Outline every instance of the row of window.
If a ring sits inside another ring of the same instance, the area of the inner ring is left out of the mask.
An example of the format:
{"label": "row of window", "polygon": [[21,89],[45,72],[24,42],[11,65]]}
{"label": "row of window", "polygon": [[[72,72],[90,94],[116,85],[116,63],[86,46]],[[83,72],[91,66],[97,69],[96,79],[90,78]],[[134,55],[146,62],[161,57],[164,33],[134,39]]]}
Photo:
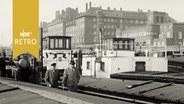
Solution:
{"label": "row of window", "polygon": [[75,21],[76,25],[78,23],[80,23],[85,21],[85,18],[78,18],[80,19],[76,19]]}
{"label": "row of window", "polygon": [[53,36],[57,35],[55,36],[63,35],[62,31],[52,31],[47,33],[50,35],[55,35]]}
{"label": "row of window", "polygon": [[[159,37],[162,38],[173,38],[173,34],[172,33],[168,31],[169,32],[164,33],[164,32],[161,33]],[[183,38],[182,33],[180,30],[176,35],[177,35],[178,39],[182,39]]]}
{"label": "row of window", "polygon": [[[131,23],[134,24],[132,23],[141,24],[146,24],[146,21],[142,20],[133,20],[125,19],[127,20],[122,19],[108,18],[100,18],[100,21],[103,22],[110,22],[115,23],[113,22],[127,23]],[[97,18],[95,18],[97,17],[93,18],[93,22],[97,22]]]}
{"label": "row of window", "polygon": [[164,17],[162,16],[156,16],[156,23],[164,23]]}
{"label": "row of window", "polygon": [[155,42],[154,41],[153,46],[165,46],[165,42],[163,41],[161,42]]}
{"label": "row of window", "polygon": [[[113,35],[111,36],[115,35],[115,32],[103,32],[102,35]],[[94,35],[97,35],[97,33],[98,32],[94,31]]]}
{"label": "row of window", "polygon": [[[103,27],[101,28],[108,29],[116,29],[117,28],[116,25],[105,25],[100,27]],[[96,29],[97,27],[96,23],[95,25],[94,23],[93,28]]]}
{"label": "row of window", "polygon": [[146,36],[157,35],[157,33],[155,32],[138,32],[136,33],[131,33],[127,34],[129,33],[122,34],[122,37],[139,37]]}
{"label": "row of window", "polygon": [[79,30],[84,29],[85,25],[83,24],[79,25],[73,26],[72,27],[68,27],[66,28],[66,32],[69,32]]}
{"label": "row of window", "polygon": [[48,26],[48,30],[53,31],[51,30],[58,29],[62,29],[63,25],[64,24],[56,24],[54,25]]}
{"label": "row of window", "polygon": [[70,39],[50,39],[50,47],[51,49],[58,48],[64,48],[69,49],[71,44],[70,41]]}
{"label": "row of window", "polygon": [[[100,62],[100,71],[105,71],[105,62]],[[88,62],[87,60],[86,65],[86,69],[89,70],[93,67],[90,65],[92,65],[89,60]]]}

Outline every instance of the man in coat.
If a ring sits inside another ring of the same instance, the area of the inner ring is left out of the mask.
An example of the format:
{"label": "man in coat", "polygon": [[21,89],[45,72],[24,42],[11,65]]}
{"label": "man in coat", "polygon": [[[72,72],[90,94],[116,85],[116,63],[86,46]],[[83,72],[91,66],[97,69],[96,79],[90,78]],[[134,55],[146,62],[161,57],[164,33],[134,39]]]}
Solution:
{"label": "man in coat", "polygon": [[69,67],[66,69],[65,70],[63,76],[63,81],[62,79],[63,86],[66,86],[70,92],[71,91],[77,92],[78,88],[78,84],[80,79],[80,75],[79,70],[74,67],[75,64],[74,61],[71,61]]}
{"label": "man in coat", "polygon": [[53,63],[51,64],[52,68],[47,70],[45,74],[45,81],[48,87],[52,87],[57,88],[58,86],[58,81],[60,77],[59,74],[58,70],[56,70],[56,63]]}
{"label": "man in coat", "polygon": [[6,77],[6,63],[5,58],[1,57],[3,58],[0,57],[0,68],[2,77]]}

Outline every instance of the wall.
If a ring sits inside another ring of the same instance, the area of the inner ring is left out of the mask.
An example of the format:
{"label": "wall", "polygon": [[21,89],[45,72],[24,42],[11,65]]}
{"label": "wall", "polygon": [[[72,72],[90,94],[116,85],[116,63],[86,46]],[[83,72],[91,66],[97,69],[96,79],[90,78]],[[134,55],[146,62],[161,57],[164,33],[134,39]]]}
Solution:
{"label": "wall", "polygon": [[107,58],[102,58],[101,61],[105,63],[105,70],[104,71],[100,70],[100,63],[96,63],[96,73],[97,71],[96,76],[98,78],[110,78],[110,75],[112,67],[111,68],[112,64],[111,62],[112,58],[110,57],[105,57]]}
{"label": "wall", "polygon": [[168,65],[167,60],[168,62],[168,60],[164,58],[160,58],[156,57],[158,58],[152,57],[134,57],[134,66],[135,68],[135,63],[138,62],[145,62],[146,64],[145,63],[146,71],[156,71],[167,72],[168,71],[168,67],[167,69]]}
{"label": "wall", "polygon": [[[100,69],[100,63],[96,63],[95,65],[95,57],[84,57],[83,60],[83,64],[82,66],[83,70],[82,75],[87,76],[94,76],[98,78],[110,78],[110,74],[125,72],[131,72],[136,71],[136,62],[145,62],[145,71],[157,71],[166,72],[168,71],[167,67],[168,67],[167,59],[163,58],[145,57],[104,57],[100,60],[105,63],[105,69],[104,71]],[[90,70],[86,70],[87,65],[86,63],[87,61],[92,62],[92,68],[91,66]]]}
{"label": "wall", "polygon": [[112,56],[116,56],[114,57],[118,56],[121,56],[134,57],[135,52],[133,51],[127,51],[129,50],[125,51],[127,50],[117,51],[110,51],[106,50],[108,51],[102,51],[102,56],[104,57],[109,56],[107,57]]}
{"label": "wall", "polygon": [[[85,76],[94,76],[95,62],[96,57],[92,57],[88,56],[90,57],[83,56],[82,69],[82,75]],[[90,69],[87,69],[87,61],[91,62],[90,63]]]}
{"label": "wall", "polygon": [[164,58],[151,58],[150,66],[151,67],[146,70],[147,71],[155,71],[168,72],[168,60]]}
{"label": "wall", "polygon": [[110,59],[112,60],[111,74],[123,72],[135,71],[133,60],[133,58],[129,57],[116,57],[118,58],[114,58]]}

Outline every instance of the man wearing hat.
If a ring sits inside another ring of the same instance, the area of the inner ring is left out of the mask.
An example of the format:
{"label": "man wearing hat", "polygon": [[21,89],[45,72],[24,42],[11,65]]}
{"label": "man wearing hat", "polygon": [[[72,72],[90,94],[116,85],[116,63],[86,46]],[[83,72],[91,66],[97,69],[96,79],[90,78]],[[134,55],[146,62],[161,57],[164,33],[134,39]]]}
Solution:
{"label": "man wearing hat", "polygon": [[54,87],[54,88],[58,87],[59,73],[57,69],[56,71],[56,63],[53,63],[51,64],[52,68],[46,71],[45,77],[45,81],[48,87]]}
{"label": "man wearing hat", "polygon": [[62,79],[63,86],[66,86],[67,87],[69,91],[74,91],[75,93],[78,89],[78,83],[80,79],[80,75],[79,70],[74,67],[75,63],[74,61],[71,61],[69,67],[66,69],[65,70],[63,76],[63,81]]}

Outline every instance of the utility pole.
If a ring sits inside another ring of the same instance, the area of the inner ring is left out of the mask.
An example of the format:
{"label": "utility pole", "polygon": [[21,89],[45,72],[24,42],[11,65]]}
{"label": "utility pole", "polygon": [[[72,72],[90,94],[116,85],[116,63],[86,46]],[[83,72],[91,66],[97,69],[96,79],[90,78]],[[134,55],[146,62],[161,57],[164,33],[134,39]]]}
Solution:
{"label": "utility pole", "polygon": [[97,30],[98,44],[100,45],[99,49],[100,47],[99,51],[100,49],[100,58],[102,55],[102,34],[103,30],[101,26],[102,25],[101,21],[102,23],[101,19],[100,10],[97,10],[97,14],[96,12],[97,16],[96,14],[97,20]]}
{"label": "utility pole", "polygon": [[40,50],[40,55],[41,61],[41,65],[43,68],[43,28],[40,28],[40,47],[41,45]]}

